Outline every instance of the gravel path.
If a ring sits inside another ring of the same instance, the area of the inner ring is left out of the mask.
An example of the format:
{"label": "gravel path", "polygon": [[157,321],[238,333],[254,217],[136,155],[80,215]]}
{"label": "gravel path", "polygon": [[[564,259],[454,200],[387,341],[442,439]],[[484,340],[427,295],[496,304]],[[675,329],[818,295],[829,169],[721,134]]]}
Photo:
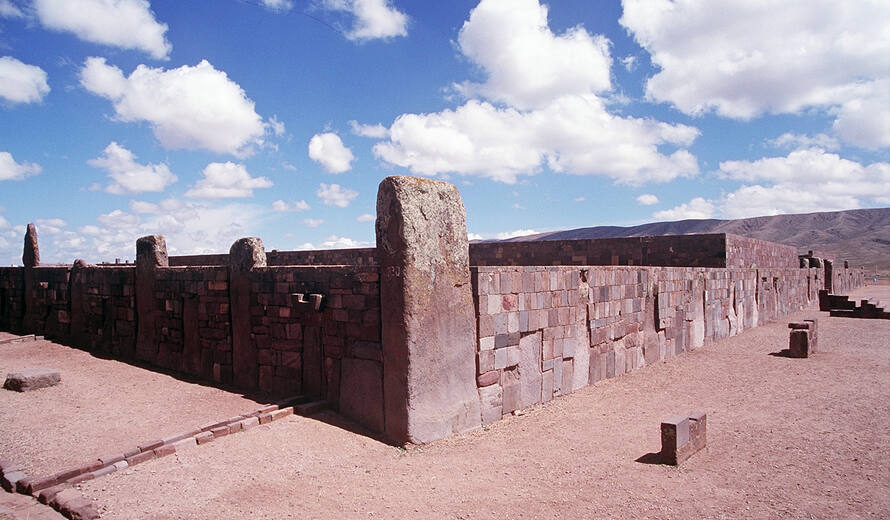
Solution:
{"label": "gravel path", "polygon": [[[846,518],[890,518],[890,321],[834,318],[809,310],[634,373],[598,384],[470,434],[404,450],[353,432],[354,428],[326,411],[316,419],[291,417],[173,455],[141,464],[79,486],[108,519],[325,518]],[[679,468],[635,462],[640,457],[660,449],[659,422],[665,417],[694,410],[708,412],[708,447]],[[769,355],[788,347],[788,322],[818,316],[821,352],[807,360]],[[71,416],[63,431],[88,439],[103,432],[107,424]],[[115,372],[133,367],[103,360],[107,367],[105,392],[112,395],[131,385]],[[193,397],[183,397],[167,415],[172,420],[207,409],[206,401],[186,405]],[[4,419],[0,455],[8,455],[11,423]],[[23,408],[8,407],[4,395],[0,417]],[[111,396],[103,405],[109,412],[121,408]],[[155,386],[184,383],[169,378],[153,382]],[[44,417],[43,424],[58,424],[59,416]],[[211,414],[221,418],[243,409]],[[161,375],[146,373],[144,377],[164,379]],[[201,423],[189,417],[183,424]],[[854,295],[864,298],[869,288]]]}

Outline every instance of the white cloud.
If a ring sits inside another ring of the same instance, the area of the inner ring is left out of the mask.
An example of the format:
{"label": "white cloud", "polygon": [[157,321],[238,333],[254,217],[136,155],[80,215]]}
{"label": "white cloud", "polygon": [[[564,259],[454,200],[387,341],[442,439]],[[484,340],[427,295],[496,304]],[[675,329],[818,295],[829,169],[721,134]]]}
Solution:
{"label": "white cloud", "polygon": [[166,149],[206,149],[214,152],[244,156],[252,153],[252,146],[261,144],[266,129],[261,117],[254,111],[254,102],[249,99],[239,85],[228,78],[225,72],[217,70],[205,59],[194,67],[186,66],[168,70],[140,65],[126,78],[118,67],[107,65],[104,58],[91,57],[87,59],[81,73],[81,84],[89,91],[113,101],[116,119],[126,122],[146,121],[151,125],[155,136]]}
{"label": "white cloud", "polygon": [[[172,255],[218,253],[227,252],[234,241],[241,237],[255,235],[254,227],[263,210],[255,205],[237,204],[215,205],[204,202],[167,199],[157,204],[139,203],[139,210],[151,210],[130,213],[119,209],[97,216],[95,224],[83,225],[75,231],[62,230],[64,221],[37,221],[38,231],[41,235],[41,258],[48,262],[70,262],[76,258],[84,258],[91,262],[111,261],[115,258],[132,259],[135,254],[135,242],[138,237],[150,234],[160,234],[165,236],[168,252]],[[47,225],[53,229],[51,235]]]}
{"label": "white cloud", "polygon": [[513,231],[503,232],[497,234],[496,238],[501,240],[518,237],[537,234],[540,232],[533,229],[518,229]]}
{"label": "white cloud", "polygon": [[684,125],[671,125],[648,119],[623,118],[608,114],[602,100],[592,95],[562,97],[543,109],[523,113],[513,108],[497,108],[489,103],[473,100],[456,109],[430,114],[404,114],[398,117],[390,129],[391,139],[374,145],[374,154],[382,160],[409,169],[415,174],[428,175],[451,172],[467,175],[478,175],[501,182],[514,183],[518,176],[535,174],[544,162],[554,171],[583,175],[589,174],[604,175],[627,184],[638,184],[648,181],[665,181],[698,174],[697,160],[686,149],[679,149],[667,156],[659,150],[662,145],[686,146],[698,136],[698,130]]}
{"label": "white cloud", "polygon": [[576,197],[572,200],[575,202],[579,202],[578,203],[586,201],[586,197],[582,196],[578,196],[580,197]]}
{"label": "white cloud", "polygon": [[47,73],[38,66],[29,65],[9,56],[2,56],[0,60],[0,98],[12,103],[31,103],[40,102],[51,91],[47,81]]}
{"label": "white cloud", "polygon": [[359,124],[356,120],[352,120],[347,123],[350,125],[351,132],[355,135],[365,137],[382,139],[388,137],[388,129],[381,124],[372,125],[368,124]]}
{"label": "white cloud", "polygon": [[885,20],[890,19],[890,3],[877,1],[861,2],[838,2],[834,0],[787,0],[778,5],[768,2],[740,2],[733,0],[623,0],[624,13],[620,21],[650,54],[652,62],[661,69],[647,82],[646,91],[648,99],[672,104],[685,113],[699,115],[713,111],[722,116],[739,119],[748,119],[767,113],[796,113],[809,108],[825,109],[831,113],[839,110],[834,129],[842,139],[854,145],[875,148],[890,146],[890,51],[890,34]]}
{"label": "white cloud", "polygon": [[10,227],[10,223],[1,215],[0,216],[0,229],[7,229]]}
{"label": "white cloud", "polygon": [[9,0],[0,0],[0,17],[9,18],[22,18],[26,15],[14,4]]}
{"label": "white cloud", "polygon": [[283,200],[275,200],[272,206],[275,211],[284,212],[290,211],[295,212],[307,211],[311,209],[310,205],[304,200],[301,200],[290,203],[288,203]]}
{"label": "white cloud", "polygon": [[464,24],[458,38],[461,52],[486,71],[488,78],[483,84],[465,82],[455,87],[468,98],[480,96],[524,109],[546,106],[558,98],[567,95],[581,95],[611,89],[610,72],[611,61],[607,39],[600,35],[592,36],[579,25],[558,36],[552,33],[548,25],[548,8],[535,0],[517,0],[510,2],[495,0],[482,0]]}
{"label": "white cloud", "polygon": [[284,123],[278,120],[276,115],[273,114],[269,119],[267,123],[269,127],[276,136],[280,136],[284,135],[286,131]]}
{"label": "white cloud", "polygon": [[721,202],[723,215],[728,218],[739,218],[751,216],[855,209],[870,204],[880,204],[890,196],[890,164],[881,162],[864,165],[817,148],[794,150],[785,157],[770,157],[752,161],[726,161],[720,163],[720,173],[727,178],[750,183],[727,195]]}
{"label": "white cloud", "polygon": [[290,10],[293,6],[292,0],[262,0],[262,3],[266,8],[277,11],[286,11]]}
{"label": "white cloud", "polygon": [[714,214],[716,209],[713,203],[701,197],[696,197],[688,202],[667,210],[659,211],[653,214],[653,218],[662,221],[669,221],[691,219],[710,219]]}
{"label": "white cloud", "polygon": [[407,29],[408,17],[391,5],[390,0],[322,0],[322,7],[329,10],[350,13],[354,18],[353,27],[344,34],[349,39],[355,41],[364,41],[376,39],[386,39],[407,35]]}
{"label": "white cloud", "polygon": [[230,162],[224,163],[209,163],[202,172],[203,177],[191,188],[184,194],[188,197],[216,199],[221,198],[233,198],[252,197],[254,189],[273,187],[273,182],[264,177],[253,178],[243,165]]}
{"label": "white cloud", "polygon": [[51,218],[49,219],[36,219],[35,222],[39,233],[47,235],[57,235],[63,232],[63,228],[67,226],[67,222],[59,218]]}
{"label": "white cloud", "polygon": [[156,59],[168,59],[173,46],[164,38],[168,26],[157,21],[147,0],[79,0],[75,2],[70,0],[34,0],[33,5],[37,16],[43,26],[50,29],[72,33],[84,41],[117,47],[144,51]]}
{"label": "white cloud", "polygon": [[287,161],[283,161],[281,164],[282,168],[289,171],[296,171],[297,167],[291,163]]}
{"label": "white cloud", "polygon": [[347,188],[343,188],[337,184],[329,184],[321,183],[316,195],[320,198],[325,205],[334,206],[344,208],[348,206],[350,202],[358,196],[358,192]]}
{"label": "white cloud", "polygon": [[167,186],[177,181],[177,177],[171,172],[166,164],[148,164],[144,165],[136,163],[134,154],[117,143],[113,141],[105,148],[102,156],[88,161],[89,165],[106,170],[113,182],[105,187],[106,192],[114,194],[123,194],[147,192],[161,192]]}
{"label": "white cloud", "polygon": [[475,233],[469,232],[468,235],[468,239],[469,241],[480,240],[484,240],[484,238],[482,235]]}
{"label": "white cloud", "polygon": [[814,147],[829,150],[836,150],[841,146],[836,138],[827,135],[823,133],[817,134],[812,136],[788,132],[774,139],[768,140],[766,143],[775,148],[792,149],[810,148]]}
{"label": "white cloud", "polygon": [[633,55],[629,55],[624,57],[620,60],[622,64],[628,72],[633,72],[637,68],[638,64],[638,57]]}
{"label": "white cloud", "polygon": [[325,220],[321,219],[308,218],[304,219],[303,218],[303,223],[307,226],[313,228],[317,227],[323,224]]}
{"label": "white cloud", "polygon": [[698,174],[697,159],[683,147],[690,145],[699,134],[697,129],[681,124],[673,125],[649,119],[616,116],[608,112],[606,104],[596,93],[610,89],[608,42],[603,36],[592,36],[579,26],[557,37],[547,27],[547,8],[534,0],[509,1],[483,0],[474,10],[460,32],[460,50],[488,74],[485,83],[462,83],[458,88],[466,95],[478,95],[507,106],[472,98],[456,109],[427,114],[402,114],[390,126],[389,139],[373,146],[376,157],[424,176],[451,173],[480,176],[507,183],[515,183],[520,175],[533,175],[546,164],[552,171],[583,175],[603,175],[628,184],[667,180]]}
{"label": "white cloud", "polygon": [[311,138],[308,147],[308,153],[310,158],[323,166],[327,172],[337,174],[342,173],[350,170],[354,156],[349,148],[345,146],[340,138],[336,133],[330,133],[316,134]]}
{"label": "white cloud", "polygon": [[641,205],[652,205],[656,204],[660,201],[657,196],[653,194],[642,194],[636,198],[636,202]]}
{"label": "white cloud", "polygon": [[356,219],[357,222],[372,222],[376,221],[376,219],[375,215],[374,215],[366,213],[358,216]]}
{"label": "white cloud", "polygon": [[8,152],[0,152],[0,181],[9,180],[21,180],[28,176],[37,174],[41,172],[41,168],[38,164],[26,162],[18,163],[14,160],[13,156]]}

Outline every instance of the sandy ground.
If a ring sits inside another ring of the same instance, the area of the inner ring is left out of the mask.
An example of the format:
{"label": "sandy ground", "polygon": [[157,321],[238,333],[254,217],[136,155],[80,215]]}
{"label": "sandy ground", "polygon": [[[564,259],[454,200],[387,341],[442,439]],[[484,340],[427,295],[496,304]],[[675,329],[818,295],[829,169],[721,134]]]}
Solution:
{"label": "sandy ground", "polygon": [[239,394],[193,383],[117,361],[98,358],[86,352],[43,340],[0,345],[0,377],[5,378],[9,372],[30,367],[45,367],[60,371],[62,379],[58,386],[22,393],[0,389],[0,456],[22,464],[28,476],[43,476],[91,462],[103,455],[121,453],[141,443],[180,433],[209,422],[256,410],[261,406],[257,401]]}
{"label": "sandy ground", "polygon": [[[406,450],[393,447],[354,432],[334,414],[324,413],[315,419],[291,417],[80,485],[108,519],[330,518],[890,518],[890,321],[834,318],[810,310],[651,367],[585,389],[473,433]],[[132,424],[117,403],[140,399],[146,413],[152,413],[151,398],[169,425],[202,423],[191,414],[208,411],[211,401],[197,396],[173,399],[155,389],[184,383],[144,371],[142,378],[157,378],[152,385],[131,384],[131,366],[78,355],[102,365],[87,372],[103,374],[105,400],[78,403],[90,413],[63,415],[78,402],[66,393],[46,394],[39,405],[0,397],[0,457],[19,450],[19,441],[31,452],[16,455],[34,465],[32,444],[64,444],[71,450],[70,436],[86,442]],[[692,409],[708,413],[708,448],[679,468],[636,462],[642,456],[660,450],[659,420]],[[821,353],[803,360],[769,355],[788,347],[787,321],[818,316]],[[879,299],[890,300],[890,287],[868,287],[855,296],[882,294]],[[102,422],[91,419],[96,413],[115,417]],[[222,418],[242,409],[210,414]],[[19,417],[29,414],[27,427],[20,426]],[[32,434],[41,441],[21,438]]]}

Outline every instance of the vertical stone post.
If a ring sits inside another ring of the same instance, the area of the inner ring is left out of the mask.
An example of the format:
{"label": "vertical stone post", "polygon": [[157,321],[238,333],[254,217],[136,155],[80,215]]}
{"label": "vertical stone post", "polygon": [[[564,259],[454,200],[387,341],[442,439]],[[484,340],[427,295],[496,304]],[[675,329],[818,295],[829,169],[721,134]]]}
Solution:
{"label": "vertical stone post", "polygon": [[40,265],[40,260],[37,231],[34,223],[29,223],[24,237],[23,258],[23,286],[24,308],[22,315],[22,327],[24,332],[37,333],[34,329],[35,325],[35,290],[34,273],[33,268]]}
{"label": "vertical stone post", "polygon": [[157,268],[169,266],[167,251],[164,237],[160,235],[149,235],[138,239],[136,245],[136,258],[135,275],[137,327],[136,353],[138,359],[153,363],[157,361],[158,347],[156,336],[156,324],[158,309],[155,297],[157,280],[156,273]]}
{"label": "vertical stone post", "polygon": [[250,308],[251,298],[251,290],[250,271],[256,267],[266,267],[266,256],[261,238],[251,237],[237,240],[229,250],[229,284],[232,339],[232,364],[234,384],[243,389],[256,389],[258,385],[258,365],[257,350],[251,338]]}
{"label": "vertical stone post", "polygon": [[475,376],[476,327],[470,281],[468,242],[464,206],[455,186],[444,182],[394,175],[383,180],[378,189],[376,230],[377,250],[381,273],[381,308],[384,388],[384,419],[386,437],[395,442],[423,443],[481,426],[481,416]]}

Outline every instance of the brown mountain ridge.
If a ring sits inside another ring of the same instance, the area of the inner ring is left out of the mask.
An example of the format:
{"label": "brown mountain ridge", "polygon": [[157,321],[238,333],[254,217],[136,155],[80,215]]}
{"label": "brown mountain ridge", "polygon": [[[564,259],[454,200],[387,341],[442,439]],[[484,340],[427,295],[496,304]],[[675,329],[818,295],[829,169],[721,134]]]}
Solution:
{"label": "brown mountain ridge", "polygon": [[766,216],[732,220],[698,219],[652,223],[629,227],[607,226],[590,227],[544,233],[513,238],[507,241],[556,240],[630,237],[713,233],[728,233],[795,246],[802,253],[812,250],[832,256],[839,260],[848,260],[851,266],[862,266],[869,272],[875,271],[890,273],[890,208],[877,208],[827,212]]}

